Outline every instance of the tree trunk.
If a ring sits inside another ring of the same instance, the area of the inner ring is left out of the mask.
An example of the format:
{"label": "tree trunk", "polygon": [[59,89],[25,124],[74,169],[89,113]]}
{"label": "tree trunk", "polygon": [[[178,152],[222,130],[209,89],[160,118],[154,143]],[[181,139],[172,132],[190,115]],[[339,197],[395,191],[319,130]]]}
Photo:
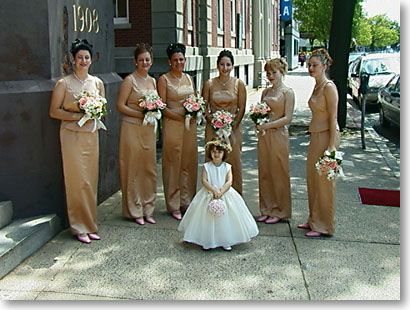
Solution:
{"label": "tree trunk", "polygon": [[341,129],[345,128],[346,124],[347,106],[347,86],[348,64],[348,57],[350,48],[353,16],[356,3],[356,0],[333,0],[333,7],[329,47],[329,52],[334,61],[330,69],[330,77],[335,83],[338,89],[339,98],[338,111],[338,122]]}

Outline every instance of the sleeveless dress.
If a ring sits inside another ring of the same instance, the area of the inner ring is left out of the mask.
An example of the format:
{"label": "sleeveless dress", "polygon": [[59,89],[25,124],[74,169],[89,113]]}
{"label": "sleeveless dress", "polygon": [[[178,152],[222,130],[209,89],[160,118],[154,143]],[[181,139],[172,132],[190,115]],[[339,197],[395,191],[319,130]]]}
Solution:
{"label": "sleeveless dress", "polygon": [[[81,127],[78,126],[77,121],[70,121],[62,120],[60,127],[60,138],[64,176],[68,219],[72,234],[76,235],[83,233],[95,233],[98,231],[97,224],[97,191],[98,181],[99,141],[98,130],[92,132],[94,125],[94,120],[89,120]],[[105,96],[104,84],[99,78],[90,75],[82,84],[71,74],[62,79],[65,89],[65,93],[62,108],[67,111],[74,112],[80,112],[78,105],[75,101],[75,96],[79,94],[83,91],[87,91]]]}
{"label": "sleeveless dress", "polygon": [[[224,87],[218,83],[217,78],[210,79],[209,100],[209,106],[212,114],[219,110],[224,110],[236,115],[239,109],[238,104],[239,82],[240,80],[236,78],[231,78],[231,81]],[[243,136],[242,131],[242,126],[241,123],[236,130],[232,132],[230,140],[232,148],[232,152],[229,153],[226,159],[226,162],[232,164],[233,181],[232,185],[238,193],[242,194],[242,163],[241,161]],[[207,123],[205,133],[205,142],[208,142],[217,136],[211,124]],[[207,162],[210,159],[206,159]]]}
{"label": "sleeveless dress", "polygon": [[[226,247],[242,243],[248,242],[259,233],[257,225],[252,215],[249,211],[241,195],[232,187],[220,198],[226,203],[226,212],[221,216],[214,216],[209,213],[208,208],[208,204],[212,197],[212,193],[204,187],[196,194],[180,223],[178,230],[184,233],[183,240],[192,243],[209,248]],[[213,186],[220,189],[226,182],[226,178],[228,173],[231,168],[230,164],[224,162],[219,166],[215,166],[211,161],[204,164],[207,175],[207,181]]]}
{"label": "sleeveless dress", "polygon": [[[162,124],[163,128],[162,157],[162,174],[166,207],[169,212],[180,211],[185,211],[189,205],[196,192],[198,161],[197,138],[197,128],[196,124],[191,124],[189,131],[185,127],[184,121],[177,121],[164,116]],[[185,110],[182,104],[188,96],[194,93],[194,87],[193,82],[190,76],[184,73],[182,77],[179,85],[174,85],[169,78],[170,73],[163,74],[167,85],[167,108],[183,116],[185,115]]]}
{"label": "sleeveless dress", "polygon": [[[154,132],[154,125],[149,124],[146,126],[142,125],[143,119],[124,115],[122,118],[120,130],[119,155],[119,169],[122,194],[122,210],[125,217],[133,219],[145,216],[153,216],[156,197],[156,132]],[[139,105],[139,100],[144,98],[148,94],[157,94],[155,78],[149,77],[152,84],[150,88],[143,89],[139,87],[134,73],[129,75],[132,82],[132,90],[128,98],[126,103],[129,107],[141,112],[144,110]]]}
{"label": "sleeveless dress", "polygon": [[[291,218],[291,191],[289,171],[289,136],[287,128],[283,126],[284,127],[267,129],[264,135],[258,135],[258,169],[259,191],[259,203],[261,215],[266,215],[272,217],[278,217],[282,219],[287,219]],[[265,101],[271,109],[270,120],[273,121],[283,117],[285,113],[285,93],[292,90],[286,86],[279,94],[274,96],[269,95],[269,90],[260,101]]]}
{"label": "sleeveless dress", "polygon": [[[329,121],[329,112],[327,111],[326,100],[323,94],[323,90],[326,84],[334,82],[329,81],[318,89],[317,93],[311,96],[308,102],[310,108],[312,112],[312,119],[308,129],[311,135],[306,164],[306,172],[308,196],[309,208],[309,214],[308,223],[311,230],[325,234],[334,234],[334,227],[336,206],[335,187],[335,180],[327,180],[326,175],[319,175],[314,165],[323,154],[329,145],[330,140]],[[335,144],[337,148],[339,144],[339,129],[336,123],[337,131]]]}

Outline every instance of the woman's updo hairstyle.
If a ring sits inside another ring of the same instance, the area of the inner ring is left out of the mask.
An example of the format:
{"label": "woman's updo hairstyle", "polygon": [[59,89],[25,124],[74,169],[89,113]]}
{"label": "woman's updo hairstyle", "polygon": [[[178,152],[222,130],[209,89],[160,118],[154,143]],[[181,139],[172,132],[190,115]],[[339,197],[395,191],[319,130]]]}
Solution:
{"label": "woman's updo hairstyle", "polygon": [[233,67],[234,63],[234,58],[232,53],[231,52],[231,51],[224,49],[226,50],[222,50],[219,54],[217,59],[217,63],[218,65],[223,57],[227,57],[230,58],[230,59]]}
{"label": "woman's updo hairstyle", "polygon": [[288,64],[284,58],[277,58],[267,61],[264,67],[264,70],[267,71],[279,70],[280,71],[282,75],[286,75],[288,71]]}
{"label": "woman's updo hairstyle", "polygon": [[322,65],[327,65],[329,69],[333,62],[333,60],[326,49],[322,48],[320,48],[313,51],[310,57],[317,57],[319,58]]}
{"label": "woman's updo hairstyle", "polygon": [[85,39],[79,40],[81,39],[76,39],[71,45],[71,47],[70,51],[73,57],[75,58],[76,55],[79,50],[86,50],[90,53],[91,59],[93,56],[92,48],[94,46],[91,44]]}
{"label": "woman's updo hairstyle", "polygon": [[136,61],[138,57],[138,56],[143,53],[147,52],[150,54],[151,60],[152,62],[153,58],[153,51],[152,47],[148,44],[144,43],[141,43],[137,44],[135,49],[134,52],[134,57]]}
{"label": "woman's updo hairstyle", "polygon": [[185,45],[178,43],[174,44],[170,44],[167,48],[166,51],[167,54],[169,59],[171,59],[172,55],[175,53],[181,53],[185,56],[186,49]]}

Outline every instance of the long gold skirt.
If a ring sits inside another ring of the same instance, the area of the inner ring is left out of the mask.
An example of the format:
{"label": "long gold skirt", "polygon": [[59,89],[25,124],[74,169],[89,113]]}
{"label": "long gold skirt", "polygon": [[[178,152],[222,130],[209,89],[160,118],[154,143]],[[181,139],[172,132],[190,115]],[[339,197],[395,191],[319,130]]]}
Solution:
{"label": "long gold skirt", "polygon": [[258,135],[258,166],[259,188],[259,203],[261,215],[267,215],[271,217],[278,217],[282,219],[286,219],[291,218],[291,190],[289,172],[289,137],[287,129],[283,127],[278,129],[270,129],[266,130],[264,135]]}
{"label": "long gold skirt", "polygon": [[163,125],[162,163],[162,172],[164,192],[166,203],[166,207],[169,212],[180,211],[185,211],[196,193],[198,163],[197,130],[196,124],[190,124],[190,130],[185,129],[184,122],[176,121],[169,118],[163,118]]}
{"label": "long gold skirt", "polygon": [[152,216],[154,212],[154,205],[156,198],[156,135],[153,125],[145,126],[121,120],[119,151],[119,163],[120,181],[122,193],[122,210],[125,217],[134,219],[144,216]]}
{"label": "long gold skirt", "polygon": [[67,208],[67,213],[72,234],[89,233],[95,233],[98,231],[97,224],[97,198],[98,176],[99,146],[99,141],[98,130],[93,133],[68,130],[60,127],[60,138],[63,166]]}
{"label": "long gold skirt", "polygon": [[309,146],[306,164],[306,172],[309,208],[309,214],[308,223],[312,231],[314,231],[326,234],[333,234],[334,232],[336,205],[336,192],[335,190],[336,180],[327,180],[326,175],[319,175],[314,165],[319,159],[327,148],[329,143],[330,131],[324,131],[320,132],[312,132]]}

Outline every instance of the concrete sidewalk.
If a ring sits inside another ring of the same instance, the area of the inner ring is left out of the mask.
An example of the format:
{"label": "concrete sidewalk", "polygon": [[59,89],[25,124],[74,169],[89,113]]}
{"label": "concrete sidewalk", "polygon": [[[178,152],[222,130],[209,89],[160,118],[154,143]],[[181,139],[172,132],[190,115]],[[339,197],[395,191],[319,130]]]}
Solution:
{"label": "concrete sidewalk", "polygon": [[[249,243],[235,246],[230,253],[219,249],[204,251],[197,246],[181,242],[181,235],[177,230],[178,223],[165,210],[161,178],[161,170],[158,164],[158,194],[155,215],[158,224],[141,226],[121,216],[121,193],[117,192],[99,206],[99,227],[102,240],[87,245],[76,241],[67,230],[60,233],[6,276],[0,280],[0,299],[5,300],[300,300],[400,300],[400,208],[368,205],[362,205],[359,199],[358,187],[389,189],[400,189],[400,166],[383,146],[383,140],[369,130],[366,137],[367,150],[362,149],[356,111],[349,109],[347,128],[341,137],[341,150],[344,154],[346,178],[339,178],[337,185],[337,217],[336,232],[333,237],[306,238],[303,231],[295,226],[306,221],[308,212],[305,173],[305,161],[309,136],[306,131],[311,115],[306,103],[313,88],[313,80],[306,75],[306,69],[291,71],[285,82],[295,90],[297,97],[297,106],[290,130],[293,215],[291,220],[272,225],[258,223],[260,234]],[[244,120],[243,164],[244,198],[253,215],[258,216],[258,202],[257,139],[250,121]],[[261,90],[249,92],[248,104],[260,99]],[[200,162],[203,158],[204,131],[202,127],[199,137]]]}

